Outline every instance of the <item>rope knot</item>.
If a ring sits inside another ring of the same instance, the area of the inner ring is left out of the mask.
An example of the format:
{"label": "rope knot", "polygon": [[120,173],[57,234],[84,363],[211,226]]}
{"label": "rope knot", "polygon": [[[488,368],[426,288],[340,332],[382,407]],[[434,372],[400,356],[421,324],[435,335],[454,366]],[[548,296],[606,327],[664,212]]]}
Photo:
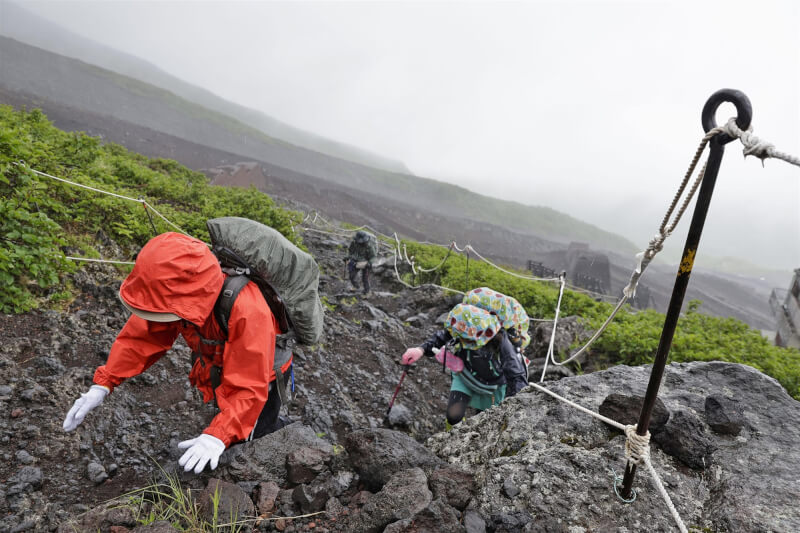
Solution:
{"label": "rope knot", "polygon": [[766,158],[772,157],[775,148],[773,144],[759,138],[752,133],[752,126],[745,131],[740,129],[736,123],[735,118],[731,118],[723,128],[724,132],[733,138],[738,138],[744,146],[743,153],[745,157],[752,155],[762,160],[762,165]]}
{"label": "rope knot", "polygon": [[650,454],[649,444],[650,436],[649,430],[645,435],[639,435],[636,431],[636,425],[625,425],[626,440],[625,445],[625,455],[627,459],[636,464],[640,464],[649,462]]}
{"label": "rope knot", "polygon": [[663,249],[664,242],[671,232],[668,231],[664,231],[657,234],[650,240],[648,248],[646,252],[650,259]]}

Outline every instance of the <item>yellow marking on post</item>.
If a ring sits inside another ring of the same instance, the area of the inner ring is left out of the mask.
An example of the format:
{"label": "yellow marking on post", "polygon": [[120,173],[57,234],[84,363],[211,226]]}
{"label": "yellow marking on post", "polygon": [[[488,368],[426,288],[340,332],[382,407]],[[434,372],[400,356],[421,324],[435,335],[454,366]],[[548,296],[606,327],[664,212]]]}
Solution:
{"label": "yellow marking on post", "polygon": [[679,269],[679,274],[686,274],[691,272],[693,266],[696,250],[690,249],[686,251],[686,253],[681,261]]}

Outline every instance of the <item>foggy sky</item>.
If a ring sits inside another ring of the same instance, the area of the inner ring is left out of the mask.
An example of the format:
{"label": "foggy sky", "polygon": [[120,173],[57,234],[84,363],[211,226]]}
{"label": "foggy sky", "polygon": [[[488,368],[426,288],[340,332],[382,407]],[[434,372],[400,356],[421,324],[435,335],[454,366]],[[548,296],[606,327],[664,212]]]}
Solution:
{"label": "foggy sky", "polygon": [[[626,237],[643,248],[657,228],[703,134],[699,115],[708,96],[727,86],[744,91],[753,102],[753,133],[800,157],[800,9],[796,1],[765,2],[530,2],[520,3],[392,2],[321,3],[237,2],[20,2],[24,7],[79,34],[147,60],[166,71],[232,101],[256,108],[289,124],[403,161],[415,174],[457,184],[490,196],[553,208]],[[800,268],[800,169],[776,160],[743,159],[739,142],[728,144],[696,262],[703,266],[703,254],[740,257],[769,268]],[[677,262],[689,219],[687,214],[663,255],[668,261]],[[720,124],[736,112],[726,105],[717,113]]]}

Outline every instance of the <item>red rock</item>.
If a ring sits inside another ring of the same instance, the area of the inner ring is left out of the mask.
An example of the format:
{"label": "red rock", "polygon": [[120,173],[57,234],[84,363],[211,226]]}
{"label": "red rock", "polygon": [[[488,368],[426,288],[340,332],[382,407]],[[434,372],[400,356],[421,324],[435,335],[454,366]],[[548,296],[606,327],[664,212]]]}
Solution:
{"label": "red rock", "polygon": [[16,408],[12,410],[10,414],[11,418],[17,418],[20,416],[24,413],[23,409],[19,408]]}

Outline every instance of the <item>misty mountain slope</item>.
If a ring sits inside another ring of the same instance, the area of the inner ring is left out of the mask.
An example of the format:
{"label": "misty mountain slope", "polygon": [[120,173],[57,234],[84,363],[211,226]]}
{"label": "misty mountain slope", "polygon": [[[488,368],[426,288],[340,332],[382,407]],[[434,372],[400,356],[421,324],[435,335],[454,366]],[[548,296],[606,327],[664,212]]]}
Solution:
{"label": "misty mountain slope", "polygon": [[[258,163],[240,163],[206,170],[215,184],[244,187],[252,185],[276,198],[289,201],[293,208],[305,211],[317,211],[327,217],[357,225],[368,225],[387,234],[397,233],[402,236],[446,244],[452,240],[462,244],[469,242],[481,253],[500,263],[525,268],[528,260],[540,261],[557,271],[568,270],[565,244],[540,238],[491,224],[477,224],[465,218],[420,210],[409,204],[362,193],[342,187],[333,187],[322,180],[298,176],[291,180],[283,179],[279,170]],[[692,299],[702,300],[702,312],[721,317],[733,317],[759,329],[773,329],[774,321],[768,304],[769,292],[766,286],[745,278],[732,279],[709,272],[694,272],[687,289],[683,307],[684,311]],[[652,263],[642,278],[640,287],[646,287],[651,297],[648,307],[664,312],[672,293],[677,266]],[[610,297],[617,297],[628,282],[635,262],[634,255],[608,253],[611,283]]]}
{"label": "misty mountain slope", "polygon": [[[469,242],[480,252],[495,261],[524,268],[528,260],[542,260],[555,269],[568,268],[557,264],[557,258],[564,256],[565,246],[547,235],[540,236],[466,218],[460,213],[451,216],[438,211],[420,208],[398,199],[372,194],[283,168],[263,161],[256,165],[239,163],[248,157],[199,144],[112,117],[41,99],[25,93],[0,89],[0,100],[18,108],[39,107],[48,110],[48,116],[60,129],[85,131],[92,135],[121,144],[132,150],[153,157],[164,157],[177,160],[193,169],[203,169],[220,184],[243,186],[253,185],[273,196],[289,202],[305,212],[318,211],[327,217],[357,225],[367,224],[387,234],[395,232],[408,238],[444,243],[455,240],[462,244]],[[685,300],[701,299],[704,311],[717,316],[732,316],[760,329],[774,329],[774,322],[767,304],[769,287],[741,277],[727,279],[708,272],[697,271],[693,276]],[[653,309],[664,311],[670,296],[676,269],[653,262],[641,283],[651,289]],[[628,282],[633,264],[633,254],[609,254],[614,293]]]}
{"label": "misty mountain slope", "polygon": [[553,240],[567,242],[574,240],[592,242],[596,247],[629,253],[636,250],[635,246],[624,238],[548,208],[530,206],[492,198],[434,180],[380,170],[298,147],[268,136],[232,118],[192,103],[170,92],[128,77],[0,36],[0,89],[28,95],[45,103],[52,102],[82,111],[105,115],[201,144],[269,163],[282,168],[334,182],[383,197],[401,199],[420,208],[504,226]]}
{"label": "misty mountain slope", "polygon": [[5,0],[0,4],[0,34],[49,51],[83,61],[165,89],[183,98],[236,119],[270,136],[304,148],[393,172],[409,172],[403,163],[375,154],[363,149],[317,135],[282,122],[261,112],[226,100],[202,88],[184,81],[139,58],[83,37],[28,11],[16,3]]}

